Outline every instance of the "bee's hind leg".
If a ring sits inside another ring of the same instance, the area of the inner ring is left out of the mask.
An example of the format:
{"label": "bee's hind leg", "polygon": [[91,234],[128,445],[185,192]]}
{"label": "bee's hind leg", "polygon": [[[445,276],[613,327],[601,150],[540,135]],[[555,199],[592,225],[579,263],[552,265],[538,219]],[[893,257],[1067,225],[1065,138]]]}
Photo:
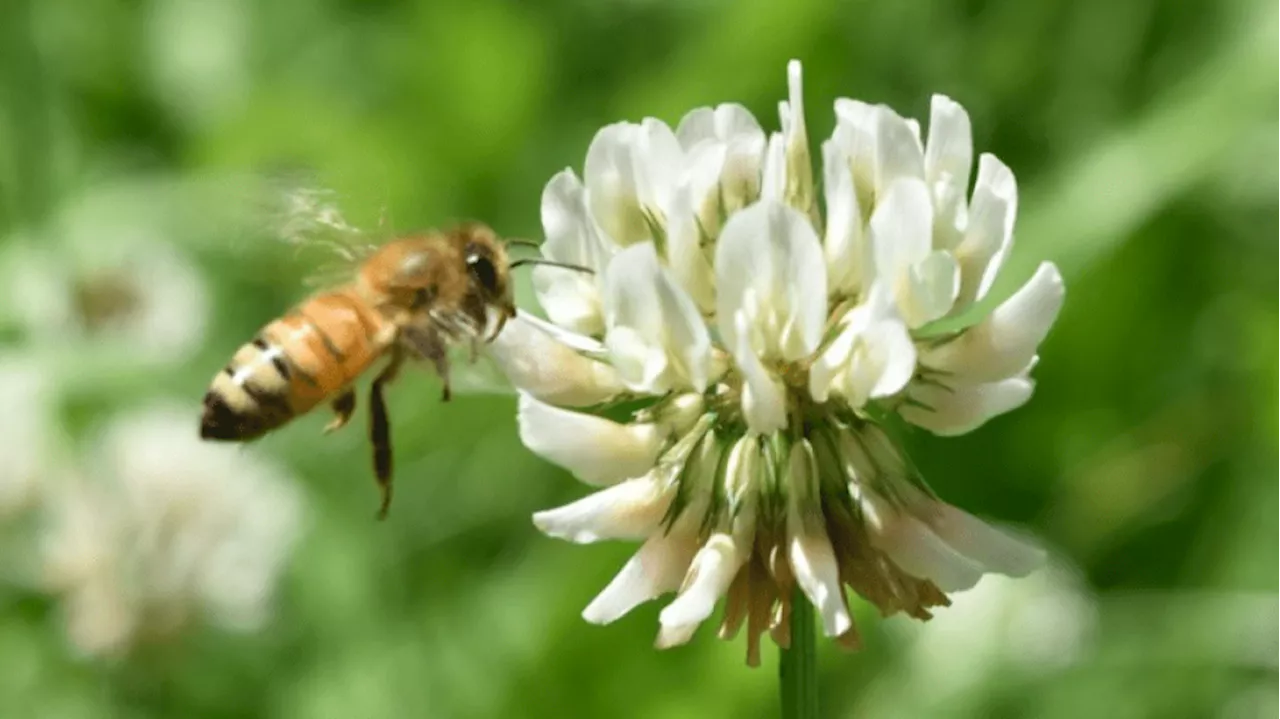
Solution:
{"label": "bee's hind leg", "polygon": [[334,400],[331,405],[336,416],[326,425],[323,431],[327,434],[343,428],[349,421],[355,412],[356,404],[356,396],[354,390],[349,389]]}
{"label": "bee's hind leg", "polygon": [[377,516],[379,520],[386,519],[392,499],[393,483],[393,460],[389,420],[384,397],[384,387],[395,378],[403,362],[403,354],[397,351],[393,354],[390,362],[374,380],[370,392],[370,438],[373,449],[373,457],[375,476],[381,495],[381,499]]}

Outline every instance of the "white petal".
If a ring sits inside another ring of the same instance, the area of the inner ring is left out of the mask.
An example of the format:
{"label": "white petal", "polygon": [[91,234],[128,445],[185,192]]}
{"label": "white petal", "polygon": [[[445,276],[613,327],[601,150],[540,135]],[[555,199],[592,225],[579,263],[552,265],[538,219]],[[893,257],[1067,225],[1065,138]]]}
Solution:
{"label": "white petal", "polygon": [[788,557],[797,582],[822,617],[824,632],[827,636],[839,636],[852,628],[852,620],[847,609],[834,552],[826,531],[817,484],[816,464],[810,445],[802,440],[792,448],[788,471],[792,489],[788,496]]}
{"label": "white petal", "polygon": [[674,528],[670,533],[654,533],[608,585],[584,610],[583,616],[586,621],[596,624],[606,624],[616,620],[640,604],[677,589],[697,549],[696,534],[689,531],[678,531]]}
{"label": "white petal", "polygon": [[908,269],[906,280],[906,291],[899,294],[899,307],[909,327],[916,328],[943,317],[951,308],[959,290],[960,270],[955,258],[945,251],[935,251]]}
{"label": "white petal", "polygon": [[911,265],[922,261],[931,253],[932,205],[927,188],[921,180],[902,179],[889,186],[879,200],[870,220],[870,239],[877,277],[889,283],[895,295],[900,296],[903,290],[901,286]]}
{"label": "white petal", "polygon": [[814,400],[821,403],[827,401],[833,386],[847,371],[855,345],[858,340],[859,335],[855,328],[846,327],[840,333],[811,365],[809,375],[809,391]]}
{"label": "white petal", "polygon": [[720,104],[713,109],[708,107],[696,108],[685,115],[677,125],[676,135],[682,147],[687,151],[705,140],[728,142],[740,137],[755,136],[763,137],[763,132],[760,125],[746,107],[735,103]]}
{"label": "white petal", "polygon": [[869,213],[876,195],[876,148],[880,108],[863,102],[842,98],[835,101],[837,124],[831,139],[840,146],[849,162],[859,205],[865,215]]}
{"label": "white petal", "polygon": [[616,244],[625,246],[652,238],[647,218],[662,223],[664,208],[678,184],[683,162],[683,153],[673,132],[664,123],[650,118],[639,124],[619,123],[603,127],[591,141],[584,166],[584,174],[591,211],[600,226]]}
{"label": "white petal", "polygon": [[735,348],[734,355],[743,376],[742,405],[743,413],[751,433],[765,435],[785,428],[787,424],[785,387],[780,380],[772,375],[763,365],[748,343],[745,317],[739,316],[740,329],[738,333],[738,344]]}
{"label": "white petal", "polygon": [[677,484],[656,473],[628,480],[589,495],[568,505],[535,513],[533,517],[534,526],[549,536],[581,544],[612,539],[636,540],[645,538],[659,528],[675,494]]}
{"label": "white petal", "polygon": [[617,254],[605,272],[605,310],[607,329],[606,342],[623,381],[634,390],[658,394],[674,388],[685,387],[701,390],[706,387],[711,346],[709,335],[696,305],[667,269],[660,264],[653,245],[646,243],[628,248]]}
{"label": "white petal", "polygon": [[788,64],[788,101],[785,105],[782,128],[786,137],[786,157],[785,202],[807,216],[814,211],[814,177],[804,114],[802,75],[802,66],[798,60],[791,60]]}
{"label": "white petal", "polygon": [[910,575],[931,581],[945,592],[959,591],[973,587],[982,576],[982,567],[947,544],[925,523],[892,505],[875,493],[862,488],[859,497],[871,536],[872,545],[886,553],[897,566]]}
{"label": "white petal", "polygon": [[707,236],[718,236],[721,218],[754,201],[759,196],[761,167],[766,141],[765,134],[748,110],[739,105],[727,104],[714,108],[700,108],[691,112],[682,119],[676,134],[686,154],[685,185],[693,185],[693,208]]}
{"label": "white petal", "polygon": [[[709,192],[706,203],[714,206],[714,222],[719,223],[718,191],[714,184],[710,187],[701,187],[696,183],[688,183],[676,192],[669,208],[666,251],[668,263],[673,274],[702,311],[709,313],[714,310],[714,269],[702,246],[704,232],[718,232],[718,226],[707,227],[708,220],[698,216],[695,204],[699,192]],[[703,148],[698,148],[690,161],[696,163],[702,161]],[[713,183],[718,181],[719,165],[713,168],[716,175],[711,178]],[[720,146],[720,159],[723,160],[723,146]]]}
{"label": "white petal", "polygon": [[761,191],[761,181],[762,167],[766,145],[766,138],[763,132],[757,129],[755,133],[739,135],[730,141],[727,148],[721,175],[720,197],[722,202],[722,209],[726,214],[735,212],[759,199]]}
{"label": "white petal", "polygon": [[678,187],[683,169],[683,152],[673,130],[663,122],[652,118],[642,120],[637,138],[636,151],[638,159],[636,166],[638,175],[637,184],[640,201],[643,206],[658,209],[665,208],[669,201],[671,193]]}
{"label": "white petal", "polygon": [[783,202],[785,198],[786,178],[786,147],[785,138],[782,133],[772,133],[768,139],[762,164],[761,187],[760,194],[761,200],[771,200]]}
{"label": "white petal", "polygon": [[810,355],[820,343],[826,318],[827,304],[826,270],[820,242],[807,218],[792,208],[771,200],[762,201],[735,214],[726,224],[717,245],[716,256],[717,312],[724,343],[736,353],[742,345],[739,340],[737,315],[742,312],[750,333],[750,346],[764,358],[792,361]]}
{"label": "white petal", "polygon": [[1022,578],[1043,565],[1046,554],[1044,550],[987,523],[955,507],[936,500],[928,500],[926,505],[913,505],[913,509],[927,522],[938,536],[955,550],[984,567],[986,571]]}
{"label": "white petal", "polygon": [[925,153],[925,175],[935,203],[935,246],[952,249],[960,240],[973,153],[970,120],[963,107],[946,96],[934,95],[932,99],[928,141]]}
{"label": "white petal", "polygon": [[[725,143],[715,142],[707,142],[699,145],[686,153],[679,189],[688,194],[688,200],[695,217],[707,234],[713,236],[718,235],[720,218],[720,198],[719,187],[720,177],[725,165],[728,147]],[[673,219],[668,211],[668,235],[672,232],[671,224]]]}
{"label": "white petal", "polygon": [[675,133],[682,148],[687,152],[702,142],[719,140],[723,139],[717,131],[716,111],[710,107],[699,107],[690,111],[683,116],[677,125]]}
{"label": "white petal", "polygon": [[682,437],[691,430],[704,415],[706,404],[701,394],[692,392],[686,394],[669,397],[656,417],[656,421],[662,432],[669,437]]}
{"label": "white petal", "polygon": [[733,534],[738,547],[750,547],[755,533],[756,503],[758,499],[758,487],[761,480],[762,464],[763,460],[759,443],[755,438],[743,437],[736,442],[730,452],[724,466],[723,487],[726,500],[735,512],[733,519]]}
{"label": "white petal", "polygon": [[867,300],[847,314],[841,321],[843,329],[823,354],[813,364],[810,371],[810,393],[818,401],[825,401],[828,392],[834,387],[854,409],[862,407],[868,399],[890,396],[901,390],[915,373],[916,351],[907,329],[894,313],[882,285],[878,284],[870,287]]}
{"label": "white petal", "polygon": [[826,211],[826,224],[823,244],[829,279],[829,290],[836,294],[852,294],[862,287],[866,261],[861,212],[855,190],[851,164],[844,152],[833,139],[823,144],[824,187]]}
{"label": "white petal", "polygon": [[918,125],[913,129],[912,124],[889,108],[880,106],[877,115],[876,142],[876,198],[882,197],[896,181],[902,179],[925,180],[923,150],[920,145]]}
{"label": "white petal", "polygon": [[606,353],[606,349],[601,341],[592,337],[569,331],[530,313],[519,311],[519,318],[523,323],[574,351],[589,357],[603,357]]}
{"label": "white petal", "polygon": [[711,615],[720,597],[724,595],[748,554],[737,546],[732,536],[722,533],[712,535],[692,560],[690,568],[679,596],[663,609],[659,617],[662,628],[658,642],[660,649],[686,643],[698,625]]}
{"label": "white petal", "polygon": [[619,424],[603,418],[571,411],[545,404],[522,392],[519,400],[518,419],[521,441],[534,453],[565,468],[586,483],[600,486],[643,475],[653,467],[665,438],[654,424]]}
{"label": "white petal", "polygon": [[533,282],[539,302],[553,322],[567,329],[584,334],[599,334],[604,327],[597,278],[615,249],[603,239],[588,210],[583,186],[571,170],[563,170],[549,181],[542,194],[541,215],[546,241],[541,248],[544,256],[555,261],[588,267],[596,272],[596,276],[549,266],[534,267]]}
{"label": "white petal", "polygon": [[621,392],[623,387],[615,371],[609,365],[588,358],[556,339],[536,323],[536,318],[522,313],[506,323],[503,333],[483,348],[515,386],[546,402],[568,406],[584,406],[599,403]]}
{"label": "white petal", "polygon": [[1064,301],[1064,289],[1061,276],[1053,263],[1043,263],[1028,282],[994,311],[986,320],[969,329],[952,341],[923,353],[922,364],[947,372],[949,384],[965,384],[991,382],[1014,376],[1029,364],[1056,319]]}
{"label": "white petal", "polygon": [[985,153],[980,157],[978,175],[969,208],[968,224],[964,238],[955,252],[963,272],[957,307],[962,307],[983,297],[990,288],[1012,244],[1017,208],[1017,189],[1016,180],[1011,170],[994,156]]}
{"label": "white petal", "polygon": [[622,122],[606,126],[600,129],[590,143],[584,165],[584,176],[588,191],[590,209],[602,228],[614,242],[624,246],[649,238],[649,231],[637,196],[635,160],[632,148],[638,128],[635,124]]}
{"label": "white petal", "polygon": [[1032,395],[1034,384],[1030,379],[1020,376],[998,382],[965,387],[950,388],[931,385],[913,386],[909,391],[910,397],[926,406],[922,407],[904,403],[898,412],[908,421],[941,436],[953,436],[972,431],[993,417],[1010,411],[1026,403]]}
{"label": "white petal", "polygon": [[597,281],[592,277],[579,272],[548,266],[536,266],[532,272],[533,286],[539,303],[551,321],[568,330],[585,335],[597,335],[603,331],[603,314]]}
{"label": "white petal", "polygon": [[541,218],[546,240],[541,247],[544,256],[553,260],[585,266],[597,272],[603,271],[614,250],[600,234],[587,208],[585,189],[572,170],[566,169],[554,176],[544,188],[541,203]]}
{"label": "white petal", "polygon": [[936,94],[931,98],[931,108],[928,141],[925,154],[925,175],[930,184],[942,181],[953,182],[967,189],[972,160],[972,139],[970,119],[962,106],[944,95]]}
{"label": "white petal", "polygon": [[606,341],[612,366],[629,389],[650,394],[661,394],[667,391],[676,380],[665,347],[631,327],[622,326],[612,328],[607,332]]}
{"label": "white petal", "polygon": [[874,380],[866,394],[871,398],[886,397],[897,393],[906,385],[914,374],[916,363],[916,350],[905,325],[895,319],[877,321],[869,326],[863,340],[866,350],[865,362],[875,369]]}

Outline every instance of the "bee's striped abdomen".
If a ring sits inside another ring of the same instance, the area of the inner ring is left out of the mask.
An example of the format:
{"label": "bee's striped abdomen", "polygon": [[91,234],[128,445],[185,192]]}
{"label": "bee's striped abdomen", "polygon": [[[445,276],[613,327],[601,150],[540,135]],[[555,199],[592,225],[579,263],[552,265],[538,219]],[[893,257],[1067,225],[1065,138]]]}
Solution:
{"label": "bee's striped abdomen", "polygon": [[315,296],[283,317],[268,324],[255,339],[241,347],[224,370],[216,376],[204,400],[201,434],[205,439],[248,440],[263,435],[340,393],[384,351],[378,340],[385,321],[367,309],[360,300],[346,290]]}

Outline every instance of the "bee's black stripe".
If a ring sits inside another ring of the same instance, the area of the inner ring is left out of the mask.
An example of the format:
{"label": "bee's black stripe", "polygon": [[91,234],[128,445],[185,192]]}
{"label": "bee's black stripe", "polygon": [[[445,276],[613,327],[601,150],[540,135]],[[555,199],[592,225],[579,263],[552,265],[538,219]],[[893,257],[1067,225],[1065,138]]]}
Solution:
{"label": "bee's black stripe", "polygon": [[302,319],[320,338],[326,350],[333,358],[336,362],[341,363],[345,361],[346,355],[341,349],[324,330],[321,325],[309,317],[305,314],[300,314]]}
{"label": "bee's black stripe", "polygon": [[256,335],[252,341],[252,345],[261,351],[265,352],[269,349],[270,345],[266,339],[261,335]]}
{"label": "bee's black stripe", "polygon": [[311,375],[303,370],[284,356],[283,352],[276,352],[270,358],[272,365],[281,378],[287,382],[291,380],[295,375],[304,382],[312,387],[319,387],[317,380]]}
{"label": "bee's black stripe", "polygon": [[289,365],[278,351],[270,356],[271,363],[278,374],[283,380],[287,381],[291,378],[292,372]]}
{"label": "bee's black stripe", "polygon": [[223,368],[222,372],[229,377],[234,377],[236,370],[235,365],[229,364]]}
{"label": "bee's black stripe", "polygon": [[255,402],[263,415],[278,423],[292,416],[293,413],[285,393],[267,391],[255,385],[251,382],[245,382],[242,386],[247,395]]}

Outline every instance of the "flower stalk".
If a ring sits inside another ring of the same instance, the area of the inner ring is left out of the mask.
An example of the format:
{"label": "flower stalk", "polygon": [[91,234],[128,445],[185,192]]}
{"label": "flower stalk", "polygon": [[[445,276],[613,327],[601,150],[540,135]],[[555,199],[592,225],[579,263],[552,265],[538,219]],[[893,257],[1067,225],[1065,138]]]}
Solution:
{"label": "flower stalk", "polygon": [[783,719],[814,719],[818,718],[818,680],[816,639],[812,605],[807,602],[798,587],[793,593],[790,621],[790,646],[780,650],[779,674],[781,706]]}

